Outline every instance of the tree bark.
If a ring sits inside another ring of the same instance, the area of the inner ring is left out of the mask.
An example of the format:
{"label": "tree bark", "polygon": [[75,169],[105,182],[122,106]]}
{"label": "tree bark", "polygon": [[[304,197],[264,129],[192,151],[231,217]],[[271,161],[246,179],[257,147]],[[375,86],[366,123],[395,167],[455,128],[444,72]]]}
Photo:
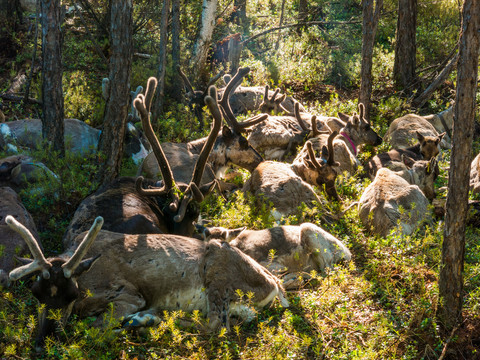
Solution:
{"label": "tree bark", "polygon": [[363,0],[362,3],[363,23],[362,28],[362,48],[361,77],[361,84],[359,98],[359,103],[363,103],[365,107],[365,117],[369,120],[372,85],[372,75],[373,51],[376,32],[381,10],[383,6],[383,0]]}
{"label": "tree bark", "polygon": [[181,29],[180,22],[180,0],[173,0],[172,3],[172,66],[174,70],[173,72],[172,87],[172,98],[178,102],[182,102],[182,93],[183,83],[178,73],[175,69],[180,65],[180,33]]}
{"label": "tree bark", "polygon": [[198,79],[202,71],[205,67],[208,51],[210,46],[215,25],[215,17],[219,0],[203,0],[202,11],[199,35],[198,36],[194,47],[193,58],[193,66],[194,79]]}
{"label": "tree bark", "polygon": [[234,9],[235,9],[232,15],[232,21],[242,25],[245,24],[246,20],[246,16],[247,0],[234,0]]}
{"label": "tree bark", "polygon": [[168,33],[167,33],[169,13],[170,11],[170,0],[164,0],[161,15],[161,23],[160,28],[161,28],[159,48],[159,55],[158,53],[159,62],[157,74],[158,82],[156,91],[152,110],[153,116],[155,122],[163,112],[163,111],[165,80],[166,58]]}
{"label": "tree bark", "polygon": [[133,11],[132,0],[113,0],[111,6],[111,13],[110,36],[111,50],[109,80],[109,92],[105,112],[103,129],[99,143],[99,151],[106,157],[99,174],[100,183],[104,184],[113,180],[118,174],[120,169],[123,152],[123,148],[129,98],[131,66],[133,53],[132,48],[132,26],[133,20],[132,15]]}
{"label": "tree bark", "polygon": [[415,81],[416,59],[416,44],[417,0],[399,0],[398,5],[398,13],[395,48],[394,69],[393,69],[395,84],[398,89],[407,89]]}
{"label": "tree bark", "polygon": [[64,104],[62,84],[62,49],[63,37],[61,28],[63,19],[60,0],[41,0],[42,47],[42,135],[49,145],[63,157],[65,153],[64,136]]}
{"label": "tree bark", "polygon": [[306,15],[307,17],[307,12],[308,0],[299,0],[298,11],[298,21],[305,21]]}
{"label": "tree bark", "polygon": [[459,48],[459,60],[457,74],[457,86],[455,108],[455,120],[453,128],[453,144],[449,174],[448,193],[446,203],[446,211],[444,237],[442,251],[442,263],[440,271],[439,286],[440,301],[438,315],[445,330],[450,330],[461,321],[461,316],[463,297],[463,269],[465,245],[465,224],[468,208],[468,198],[472,144],[474,131],[475,103],[477,84],[479,47],[480,13],[480,0],[465,0],[463,8],[463,18]]}

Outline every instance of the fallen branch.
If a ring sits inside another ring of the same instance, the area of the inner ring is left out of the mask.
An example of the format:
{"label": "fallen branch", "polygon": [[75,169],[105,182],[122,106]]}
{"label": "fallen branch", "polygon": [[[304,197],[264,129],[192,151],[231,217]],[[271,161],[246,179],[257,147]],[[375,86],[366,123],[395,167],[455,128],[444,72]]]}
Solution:
{"label": "fallen branch", "polygon": [[[25,97],[7,93],[2,93],[4,94],[0,94],[0,98],[1,98],[4,100],[19,102],[24,101],[24,98]],[[41,105],[42,103],[40,100],[32,98],[28,98],[27,101],[27,102]]]}
{"label": "fallen branch", "polygon": [[451,333],[444,346],[441,354],[438,360],[443,360],[446,355],[447,351],[447,348],[453,337],[455,332],[458,330],[459,326],[455,327],[454,327]]}

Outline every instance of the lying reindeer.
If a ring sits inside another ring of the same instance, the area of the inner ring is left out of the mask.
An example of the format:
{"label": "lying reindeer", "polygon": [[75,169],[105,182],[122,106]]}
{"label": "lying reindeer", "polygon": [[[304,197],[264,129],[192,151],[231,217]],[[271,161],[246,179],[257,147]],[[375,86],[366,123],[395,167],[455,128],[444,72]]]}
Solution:
{"label": "lying reindeer", "polygon": [[405,149],[393,149],[385,153],[379,154],[370,159],[366,165],[366,170],[369,177],[373,180],[378,170],[383,167],[390,167],[393,162],[401,162],[403,154],[404,155],[415,160],[429,160],[437,156],[439,152],[439,144],[444,134],[440,134],[438,137],[424,136],[421,133],[417,132],[418,143],[415,145]]}
{"label": "lying reindeer", "polygon": [[285,289],[297,288],[302,283],[298,281],[300,276],[309,277],[305,274],[312,271],[323,272],[328,268],[332,268],[337,263],[351,261],[351,253],[342,242],[326,231],[312,223],[304,223],[299,226],[281,226],[263,230],[246,230],[242,228],[230,230],[220,227],[203,228],[203,234],[206,240],[216,239],[226,241],[254,259],[278,276],[284,274],[283,283]]}
{"label": "lying reindeer", "polygon": [[[156,79],[150,77],[145,95],[139,94],[134,103],[137,110],[140,114],[145,134],[151,145],[159,165],[162,176],[162,183],[150,179],[122,177],[102,187],[82,201],[68,227],[63,239],[65,247],[69,246],[71,242],[78,234],[86,230],[95,217],[99,215],[104,217],[106,230],[130,234],[169,233],[190,236],[195,232],[194,223],[199,215],[198,203],[211,191],[216,182],[202,186],[201,181],[208,157],[214,145],[216,137],[221,127],[222,117],[215,98],[210,96],[206,96],[206,102],[214,118],[213,127],[193,169],[193,174],[188,184],[175,182],[170,165],[154,132],[151,124],[149,112],[156,85]],[[215,89],[212,87],[212,95],[215,96]]]}
{"label": "lying reindeer", "polygon": [[[36,148],[42,141],[42,124],[40,119],[29,119],[25,120],[10,121],[0,125],[0,149],[8,149],[13,152],[18,152],[18,147]],[[66,149],[78,154],[83,154],[96,151],[101,131],[90,126],[84,122],[76,119],[64,119],[64,137]],[[128,123],[125,135],[125,156],[130,157],[137,165],[147,156],[150,146],[141,133],[132,123]]]}
{"label": "lying reindeer", "polygon": [[12,229],[20,233],[27,243],[34,259],[23,259],[26,264],[10,272],[10,280],[17,280],[33,273],[40,274],[32,286],[32,293],[44,306],[39,316],[36,347],[41,349],[47,336],[55,332],[55,320],[47,317],[49,310],[61,310],[63,321],[67,320],[72,311],[82,317],[98,316],[94,325],[102,325],[102,315],[110,313],[109,303],[113,303],[113,317],[123,321],[125,327],[134,328],[154,325],[160,321],[159,315],[164,310],[200,311],[208,317],[208,329],[213,330],[221,326],[229,329],[229,315],[236,315],[248,321],[254,318],[255,312],[236,295],[237,289],[246,294],[252,292],[254,308],[261,309],[278,297],[285,308],[289,305],[279,280],[247,255],[226,243],[215,241],[207,243],[196,239],[172,235],[153,234],[145,235],[130,235],[101,231],[103,219],[98,217],[88,232],[78,236],[66,252],[54,258],[45,258],[35,239],[26,228],[9,215],[6,221]]}
{"label": "lying reindeer", "polygon": [[10,229],[5,220],[7,215],[11,215],[25,226],[34,237],[38,238],[37,230],[33,219],[29,212],[25,208],[16,192],[9,187],[2,186],[0,189],[0,250],[0,286],[5,287],[9,286],[8,274],[15,266],[14,255],[21,256],[28,254],[28,248],[19,234]]}
{"label": "lying reindeer", "polygon": [[387,168],[382,168],[378,170],[372,183],[366,188],[359,201],[358,207],[360,219],[366,228],[381,236],[386,236],[398,225],[402,234],[409,235],[416,229],[418,223],[427,217],[429,201],[435,197],[434,182],[438,174],[438,165],[436,159],[414,161],[403,156],[404,162],[408,164],[406,170],[395,172]]}
{"label": "lying reindeer", "polygon": [[[382,139],[372,128],[369,122],[364,117],[364,105],[359,103],[359,115],[355,114],[349,117],[339,134],[333,142],[334,157],[339,164],[338,171],[340,174],[346,171],[351,174],[355,172],[360,163],[357,156],[359,146],[365,144],[376,146],[382,144]],[[314,137],[309,140],[312,144],[314,149],[317,151],[327,144],[328,136],[323,134],[319,136]],[[306,151],[305,146],[299,154]]]}
{"label": "lying reindeer", "polygon": [[402,149],[407,148],[413,144],[419,133],[425,137],[439,137],[442,139],[439,144],[440,147],[446,149],[451,147],[450,142],[445,135],[445,131],[440,133],[432,123],[436,123],[435,119],[449,119],[445,120],[450,124],[450,130],[453,123],[453,107],[439,114],[422,117],[415,114],[408,114],[402,117],[395,119],[390,125],[385,135],[385,139],[391,144],[393,148],[398,148]]}
{"label": "lying reindeer", "polygon": [[[295,165],[271,161],[265,161],[259,164],[245,184],[243,188],[243,192],[249,192],[255,196],[258,201],[266,200],[272,203],[275,208],[274,216],[277,221],[283,216],[287,216],[296,213],[302,204],[312,207],[317,203],[321,203],[315,191],[311,185],[302,179],[296,171],[299,168]],[[336,171],[333,167],[337,165],[334,159],[332,148],[332,140],[336,133],[330,135],[328,147],[322,147],[322,158],[318,160],[310,142],[306,142],[309,155],[303,159],[306,167],[310,168],[317,173],[315,180],[316,185],[322,187],[326,184],[325,190],[330,197],[334,199],[339,199],[335,186]]]}
{"label": "lying reindeer", "polygon": [[[223,173],[227,167],[232,164],[243,168],[249,171],[253,171],[259,163],[263,161],[262,156],[253,148],[242,134],[250,127],[266,119],[268,115],[260,115],[243,122],[239,123],[234,116],[225,119],[229,126],[223,126],[222,130],[218,133],[207,163],[202,183],[207,183],[219,178],[223,177]],[[170,162],[175,180],[183,182],[187,182],[196,161],[208,138],[206,137],[185,143],[163,143],[162,148]],[[157,179],[160,171],[154,154],[149,154],[145,159],[137,174],[144,173],[147,178]],[[249,70],[248,68],[240,69],[224,91],[220,103],[223,109],[229,102],[229,98],[232,92],[234,84],[240,82]]]}

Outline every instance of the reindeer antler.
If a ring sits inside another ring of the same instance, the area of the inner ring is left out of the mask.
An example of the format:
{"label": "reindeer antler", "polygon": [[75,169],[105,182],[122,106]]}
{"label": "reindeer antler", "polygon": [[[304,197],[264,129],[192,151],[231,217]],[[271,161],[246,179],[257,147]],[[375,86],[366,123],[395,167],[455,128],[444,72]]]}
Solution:
{"label": "reindeer antler", "polygon": [[100,216],[95,219],[93,224],[88,232],[82,241],[79,245],[71,258],[67,262],[62,265],[64,275],[66,278],[70,278],[77,268],[90,247],[93,243],[97,236],[105,220]]}
{"label": "reindeer antler", "polygon": [[24,225],[19,222],[12,216],[8,215],[5,220],[5,221],[10,228],[20,234],[28,246],[34,258],[34,260],[30,263],[17,268],[10,272],[9,277],[12,280],[17,280],[36,271],[41,271],[44,279],[50,279],[49,269],[53,266],[44,256],[37,241],[28,229]]}
{"label": "reindeer antler", "polygon": [[[307,132],[308,130],[308,128],[305,123],[301,117],[300,111],[299,108],[300,105],[299,102],[295,102],[294,107],[294,115],[303,131]],[[316,119],[315,115],[311,117],[313,118],[314,116]],[[312,123],[314,122],[311,119]]]}
{"label": "reindeer antler", "polygon": [[327,160],[327,164],[331,166],[336,166],[340,165],[334,160],[334,155],[333,142],[334,138],[338,135],[338,132],[337,131],[333,131],[328,138],[327,143],[328,150],[329,154],[329,156]]}
{"label": "reindeer antler", "polygon": [[[152,77],[148,80],[145,96],[140,93],[134,101],[135,107],[140,114],[143,128],[146,136],[152,147],[153,152],[158,163],[162,176],[164,184],[163,188],[158,190],[161,194],[170,192],[173,188],[174,184],[174,180],[172,170],[160,144],[153,130],[150,119],[150,108],[157,83],[156,78]],[[138,181],[140,184],[140,189],[143,178],[139,177],[137,180],[137,191],[138,189]],[[152,195],[154,194],[150,193],[148,194]]]}
{"label": "reindeer antler", "polygon": [[281,103],[286,99],[286,93],[278,97],[277,96],[280,91],[279,87],[276,89],[271,97],[269,97],[269,87],[267,84],[265,87],[264,97],[262,102],[259,107],[260,111],[265,112],[270,112],[272,109],[277,114],[281,112],[291,115],[291,114]]}

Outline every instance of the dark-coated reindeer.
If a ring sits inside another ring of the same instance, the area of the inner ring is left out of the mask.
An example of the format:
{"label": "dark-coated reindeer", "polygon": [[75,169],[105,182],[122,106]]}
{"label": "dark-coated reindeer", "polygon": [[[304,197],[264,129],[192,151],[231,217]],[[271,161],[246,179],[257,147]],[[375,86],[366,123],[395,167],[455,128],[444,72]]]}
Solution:
{"label": "dark-coated reindeer", "polygon": [[157,82],[155,78],[149,78],[145,96],[140,93],[134,102],[136,108],[140,115],[145,134],[151,145],[160,169],[162,177],[162,182],[141,178],[122,177],[100,188],[93,194],[84,199],[75,213],[63,239],[64,245],[68,246],[75,236],[87,229],[88,224],[92,222],[94,217],[99,215],[104,217],[106,230],[129,234],[168,233],[190,236],[195,232],[194,224],[199,214],[198,203],[213,189],[215,182],[209,184],[201,185],[201,180],[208,157],[212,149],[221,126],[222,117],[215,100],[215,88],[212,88],[212,96],[206,96],[206,102],[214,118],[213,127],[199,155],[193,170],[193,175],[188,183],[175,182],[170,165],[154,132],[150,120],[150,107]]}
{"label": "dark-coated reindeer", "polygon": [[[255,311],[235,295],[237,290],[253,294],[252,301],[254,308],[259,309],[269,304],[278,296],[282,306],[289,307],[283,288],[279,280],[251,258],[234,247],[216,240],[207,243],[201,240],[169,234],[128,235],[100,230],[103,218],[98,217],[88,233],[79,235],[65,253],[55,258],[45,258],[33,236],[12,217],[7,217],[7,223],[25,239],[35,260],[24,259],[25,265],[10,272],[10,280],[17,280],[33,273],[39,274],[32,287],[32,293],[44,306],[39,316],[38,333],[35,346],[40,351],[46,337],[55,331],[55,321],[47,317],[49,310],[61,310],[63,322],[67,320],[72,311],[81,318],[97,316],[94,326],[102,325],[104,313],[111,313],[115,319],[122,320],[125,328],[139,328],[158,324],[163,310],[200,311],[208,317],[208,330],[216,330],[220,325],[229,330],[229,315],[236,315],[249,322],[255,317]],[[113,311],[108,305],[113,303]]]}

